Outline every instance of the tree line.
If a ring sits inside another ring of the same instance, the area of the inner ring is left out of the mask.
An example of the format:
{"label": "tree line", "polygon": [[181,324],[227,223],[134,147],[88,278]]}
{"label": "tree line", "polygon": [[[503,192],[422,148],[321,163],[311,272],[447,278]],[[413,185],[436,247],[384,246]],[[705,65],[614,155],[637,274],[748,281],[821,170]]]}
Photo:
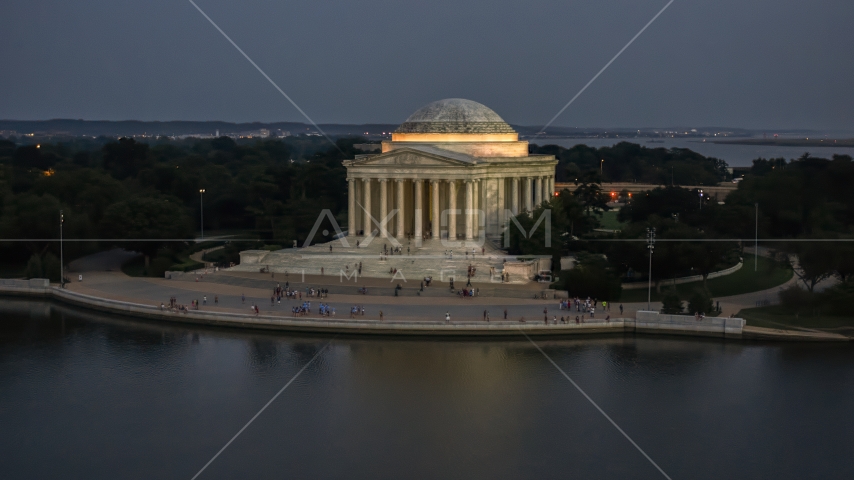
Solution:
{"label": "tree line", "polygon": [[[560,256],[577,255],[581,269],[561,276],[561,286],[584,296],[589,295],[611,300],[618,298],[620,279],[645,278],[650,268],[646,238],[648,229],[655,229],[657,240],[652,261],[653,281],[658,291],[669,278],[699,274],[705,280],[711,272],[734,265],[757,234],[776,261],[791,268],[800,281],[800,288],[810,295],[818,282],[833,276],[846,285],[854,276],[854,190],[854,163],[849,155],[836,155],[828,159],[805,155],[797,159],[757,159],[743,181],[724,203],[701,201],[697,191],[675,186],[663,186],[635,196],[618,210],[618,219],[625,224],[617,235],[597,231],[607,198],[598,185],[603,179],[595,167],[581,174],[577,187],[563,191],[548,204],[520,217],[520,224],[530,229],[546,207],[552,211],[552,246],[544,249],[537,232],[530,239],[510,227],[511,253],[553,256],[555,266]],[[708,304],[707,298],[694,301]],[[835,291],[851,291],[840,286]],[[576,166],[567,166],[573,173]],[[598,166],[588,161],[588,167]]]}
{"label": "tree line", "polygon": [[[59,210],[64,211],[65,260],[118,245],[152,257],[173,258],[187,244],[167,239],[192,239],[199,235],[203,201],[205,231],[212,233],[239,233],[268,244],[283,243],[306,237],[320,209],[329,208],[339,220],[346,219],[346,172],[340,162],[355,155],[353,144],[363,140],[352,138],[338,139],[335,147],[316,137],[295,137],[283,140],[238,141],[225,137],[206,140],[177,140],[160,139],[147,143],[125,138],[102,141],[74,141],[50,144],[22,145],[0,140],[0,249],[7,260],[31,259],[32,269],[58,280],[59,242],[45,240],[59,238]],[[79,242],[74,239],[103,239],[98,241]],[[138,239],[164,241],[132,241]]]}

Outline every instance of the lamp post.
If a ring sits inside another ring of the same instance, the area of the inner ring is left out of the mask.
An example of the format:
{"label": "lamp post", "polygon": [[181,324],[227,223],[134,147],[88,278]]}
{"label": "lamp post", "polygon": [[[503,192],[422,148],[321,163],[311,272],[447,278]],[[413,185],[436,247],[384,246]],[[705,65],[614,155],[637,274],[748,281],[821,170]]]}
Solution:
{"label": "lamp post", "polygon": [[200,194],[200,214],[201,234],[201,238],[203,241],[204,237],[204,231],[203,210],[203,194],[205,193],[205,189],[201,189],[199,190]]}
{"label": "lamp post", "polygon": [[754,263],[754,267],[756,273],[758,270],[758,254],[759,256],[758,247],[758,201],[755,205],[755,240]]}
{"label": "lamp post", "polygon": [[703,202],[704,193],[702,189],[700,189],[699,192],[700,206],[700,210],[702,210],[702,206]]}
{"label": "lamp post", "polygon": [[648,311],[651,311],[651,290],[652,268],[652,257],[654,248],[655,240],[655,228],[647,228],[647,243],[649,251],[649,260],[648,283]]}
{"label": "lamp post", "polygon": [[600,177],[603,177],[603,169],[604,159],[600,159]]}
{"label": "lamp post", "polygon": [[63,210],[60,210],[60,265],[61,269],[60,282],[60,287],[63,288],[64,286],[64,266],[63,262],[64,258],[63,251],[63,233],[64,215]]}

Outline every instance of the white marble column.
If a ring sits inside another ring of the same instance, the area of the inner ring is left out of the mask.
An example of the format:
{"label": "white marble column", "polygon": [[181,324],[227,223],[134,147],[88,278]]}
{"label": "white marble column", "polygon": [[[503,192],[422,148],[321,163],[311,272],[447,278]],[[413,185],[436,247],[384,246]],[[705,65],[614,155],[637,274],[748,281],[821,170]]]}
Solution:
{"label": "white marble column", "polygon": [[532,177],[525,177],[524,182],[523,196],[524,198],[524,207],[526,211],[530,212],[533,210],[532,187]]}
{"label": "white marble column", "polygon": [[388,226],[386,225],[382,225],[383,220],[385,219],[388,214],[387,179],[384,178],[379,180],[380,194],[380,211],[378,220],[381,222],[380,235],[381,238],[387,238],[388,234],[387,232]]}
{"label": "white marble column", "polygon": [[356,212],[355,189],[355,179],[348,179],[348,236],[355,236],[356,228]]}
{"label": "white marble column", "polygon": [[534,207],[538,206],[542,203],[543,199],[543,177],[536,177],[534,181]]}
{"label": "white marble column", "polygon": [[518,215],[519,211],[519,178],[514,176],[511,180],[511,209],[513,216]]}
{"label": "white marble column", "polygon": [[473,224],[472,220],[473,200],[473,186],[471,180],[465,180],[465,209],[464,213],[465,227],[465,238],[469,240],[473,239]]}
{"label": "white marble column", "polygon": [[478,237],[479,236],[481,212],[480,189],[480,181],[476,179],[473,183],[473,202],[474,202],[472,219],[473,227],[473,237]]}
{"label": "white marble column", "polygon": [[432,213],[432,218],[431,229],[433,238],[440,239],[440,213],[439,190],[439,180],[431,180],[431,191]]}
{"label": "white marble column", "polygon": [[449,207],[448,216],[448,237],[450,241],[456,241],[456,235],[456,180],[450,180],[448,184]]}
{"label": "white marble column", "polygon": [[416,245],[420,245],[423,236],[422,227],[423,190],[423,181],[419,179],[415,179],[414,182],[415,197],[414,212],[414,234]]}
{"label": "white marble column", "polygon": [[555,188],[554,176],[550,176],[549,178],[548,176],[548,201],[550,201],[554,198]]}
{"label": "white marble column", "polygon": [[362,190],[363,196],[364,221],[362,227],[365,236],[369,236],[372,230],[371,207],[371,179],[365,178],[363,181],[363,186]]}
{"label": "white marble column", "polygon": [[404,237],[404,194],[403,190],[404,184],[404,179],[395,179],[396,191],[396,207],[398,211],[396,216],[397,220],[396,235],[399,239]]}
{"label": "white marble column", "polygon": [[497,197],[497,217],[499,225],[503,226],[509,218],[506,218],[506,199],[506,185],[505,178],[498,178],[496,182],[497,184],[497,191],[496,189]]}

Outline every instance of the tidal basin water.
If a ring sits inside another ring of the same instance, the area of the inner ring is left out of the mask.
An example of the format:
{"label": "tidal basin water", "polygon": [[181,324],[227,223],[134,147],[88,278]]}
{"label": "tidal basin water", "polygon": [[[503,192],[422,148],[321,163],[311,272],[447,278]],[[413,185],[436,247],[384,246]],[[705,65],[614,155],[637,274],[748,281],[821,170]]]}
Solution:
{"label": "tidal basin water", "polygon": [[[54,304],[0,299],[0,478],[190,479],[317,354],[316,358],[197,478],[202,479],[253,478],[665,478],[525,337],[497,339],[439,339],[387,337],[311,336],[152,323],[93,313]],[[756,343],[711,339],[625,335],[533,338],[542,349],[672,479],[854,478],[854,349],[848,344]]]}

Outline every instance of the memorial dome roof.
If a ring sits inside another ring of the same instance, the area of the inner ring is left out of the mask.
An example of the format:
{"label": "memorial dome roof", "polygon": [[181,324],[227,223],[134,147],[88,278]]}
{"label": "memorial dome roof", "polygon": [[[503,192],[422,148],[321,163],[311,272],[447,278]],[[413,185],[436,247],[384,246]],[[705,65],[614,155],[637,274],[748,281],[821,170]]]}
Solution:
{"label": "memorial dome roof", "polygon": [[452,98],[432,102],[422,107],[412,114],[394,133],[471,133],[476,134],[499,133],[515,133],[511,126],[492,110],[480,103],[464,99]]}

